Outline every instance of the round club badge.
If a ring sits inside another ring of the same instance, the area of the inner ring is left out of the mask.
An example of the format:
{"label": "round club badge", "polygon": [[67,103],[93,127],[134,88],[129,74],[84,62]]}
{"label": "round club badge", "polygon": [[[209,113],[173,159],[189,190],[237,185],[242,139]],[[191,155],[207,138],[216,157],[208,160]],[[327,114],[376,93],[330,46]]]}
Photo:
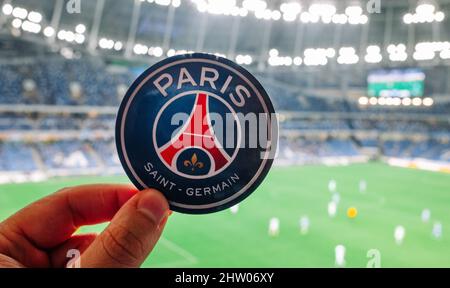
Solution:
{"label": "round club badge", "polygon": [[278,138],[278,125],[273,106],[267,94],[261,85],[249,72],[229,60],[211,55],[197,53],[170,57],[154,65],[147,70],[132,84],[122,102],[118,113],[116,125],[116,143],[120,160],[129,178],[139,189],[156,188],[166,195],[172,210],[192,214],[201,214],[219,211],[235,205],[251,194],[265,178],[272,164]]}

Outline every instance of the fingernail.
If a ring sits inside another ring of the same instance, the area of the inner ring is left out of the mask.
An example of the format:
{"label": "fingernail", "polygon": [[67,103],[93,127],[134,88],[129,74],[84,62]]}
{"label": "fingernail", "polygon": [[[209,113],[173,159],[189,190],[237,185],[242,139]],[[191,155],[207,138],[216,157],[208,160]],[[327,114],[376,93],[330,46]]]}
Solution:
{"label": "fingernail", "polygon": [[157,192],[150,190],[141,191],[142,195],[138,202],[137,206],[137,210],[141,212],[147,216],[152,220],[159,226],[161,222],[165,219],[168,212],[168,208],[167,203],[163,197]]}

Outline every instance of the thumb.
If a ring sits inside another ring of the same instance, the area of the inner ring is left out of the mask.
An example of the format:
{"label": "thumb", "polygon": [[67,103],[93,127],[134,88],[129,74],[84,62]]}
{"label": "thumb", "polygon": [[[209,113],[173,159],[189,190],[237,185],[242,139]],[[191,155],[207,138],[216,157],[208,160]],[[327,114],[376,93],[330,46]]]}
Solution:
{"label": "thumb", "polygon": [[81,267],[94,267],[129,268],[139,267],[150,253],[160,237],[170,212],[167,200],[159,191],[152,189],[139,192],[132,198],[119,210],[105,230],[94,241],[81,256]]}

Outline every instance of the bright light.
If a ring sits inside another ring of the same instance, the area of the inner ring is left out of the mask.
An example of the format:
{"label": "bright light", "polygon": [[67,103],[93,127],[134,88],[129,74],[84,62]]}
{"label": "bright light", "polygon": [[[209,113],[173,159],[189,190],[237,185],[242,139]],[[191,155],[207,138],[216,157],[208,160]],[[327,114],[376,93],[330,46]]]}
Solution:
{"label": "bright light", "polygon": [[386,98],[382,97],[378,98],[378,102],[377,100],[378,105],[382,106],[386,105]]}
{"label": "bright light", "polygon": [[280,19],[281,17],[281,12],[277,10],[273,10],[275,11],[272,11],[271,15],[272,19],[276,21]]}
{"label": "bright light", "polygon": [[67,31],[65,36],[65,40],[68,42],[73,42],[75,39],[75,34],[71,31]]}
{"label": "bright light", "polygon": [[172,6],[175,7],[179,7],[181,5],[181,1],[179,0],[172,0]]}
{"label": "bright light", "polygon": [[423,105],[428,107],[433,105],[434,103],[433,99],[429,97],[425,97],[427,98],[424,98],[422,104],[423,102]]}
{"label": "bright light", "polygon": [[48,26],[48,27],[45,28],[43,32],[46,37],[52,37],[54,35],[55,31],[53,27]]}
{"label": "bright light", "polygon": [[366,105],[370,102],[369,101],[368,97],[360,97],[358,101],[360,105]]}
{"label": "bright light", "polygon": [[328,62],[328,58],[333,58],[328,56],[334,56],[331,50],[332,48],[325,49],[323,48],[307,48],[309,49],[305,49],[303,61],[306,66],[323,66],[327,64]]}
{"label": "bright light", "polygon": [[116,42],[115,42],[114,46],[114,50],[118,51],[122,50],[123,46],[122,42],[118,41]]}
{"label": "bright light", "polygon": [[435,11],[435,6],[431,4],[421,4],[416,7],[416,12],[417,14],[428,15],[433,14]]}
{"label": "bright light", "polygon": [[22,20],[17,18],[13,20],[11,24],[12,24],[13,27],[18,29],[20,28],[22,24]]}
{"label": "bright light", "polygon": [[396,44],[390,44],[387,48],[387,50],[389,54],[389,58],[391,61],[398,62],[405,62],[408,56],[406,52],[406,45],[402,44],[394,45]]}
{"label": "bright light", "polygon": [[[103,49],[107,49],[109,50],[113,48],[114,48],[115,42],[113,40],[105,38],[101,38],[99,41],[99,47]],[[134,50],[135,52],[137,51],[135,50]],[[141,44],[136,44],[139,45]],[[136,46],[135,47],[136,49]]]}
{"label": "bright light", "polygon": [[444,20],[445,16],[444,12],[440,11],[436,11],[436,7],[431,4],[425,3],[416,7],[416,13],[408,13],[403,16],[403,22],[406,24],[427,23],[431,23],[435,21],[440,22]]}
{"label": "bright light", "polygon": [[441,11],[438,11],[434,16],[434,20],[438,22],[442,22],[445,18],[445,14]]}
{"label": "bright light", "polygon": [[13,6],[9,4],[5,4],[4,6],[3,4],[2,10],[3,14],[7,15],[11,15],[13,11]]}
{"label": "bright light", "polygon": [[294,57],[293,61],[294,65],[299,66],[302,64],[302,58],[297,56],[298,57]]}
{"label": "bright light", "polygon": [[66,31],[64,30],[60,30],[57,35],[57,38],[60,40],[65,40],[66,35]]}
{"label": "bright light", "polygon": [[153,55],[156,57],[161,57],[163,54],[163,49],[160,47],[154,47],[153,50]]}
{"label": "bright light", "polygon": [[369,104],[372,105],[377,105],[378,101],[379,100],[375,97],[371,97],[369,100]]}
{"label": "bright light", "polygon": [[309,8],[309,13],[317,16],[322,17],[326,16],[331,17],[336,13],[336,8],[334,5],[330,4],[325,4],[327,3],[322,4],[314,3]]}
{"label": "bright light", "polygon": [[422,104],[422,99],[417,97],[415,98],[413,98],[412,103],[414,106],[421,106]]}
{"label": "bright light", "polygon": [[237,63],[241,65],[243,64],[246,65],[250,65],[252,62],[252,57],[249,55],[237,55],[235,60],[236,60]]}
{"label": "bright light", "polygon": [[147,54],[149,49],[148,46],[140,44],[136,44],[133,49],[134,53],[138,55],[142,55]]}
{"label": "bright light", "polygon": [[350,17],[356,17],[361,15],[363,11],[361,7],[359,6],[350,6],[345,9],[345,14],[349,16]]}
{"label": "bright light", "polygon": [[78,34],[78,32],[75,36],[75,42],[79,44],[80,44],[84,43],[85,39],[85,36],[82,34]]}
{"label": "bright light", "polygon": [[411,98],[404,98],[400,101],[403,103],[401,104],[405,106],[409,106],[413,103],[412,102]]}
{"label": "bright light", "polygon": [[248,9],[246,10],[257,12],[255,11],[265,10],[267,6],[267,4],[265,1],[259,0],[244,0],[242,4],[243,8]]}
{"label": "bright light", "polygon": [[170,5],[170,0],[155,0],[155,3],[159,5],[166,6]]}
{"label": "bright light", "polygon": [[22,25],[22,29],[27,32],[38,34],[41,30],[41,25],[36,23],[34,23],[30,21],[26,20],[27,21],[24,21]]}
{"label": "bright light", "polygon": [[86,29],[86,26],[83,24],[79,24],[75,27],[75,31],[80,34],[81,34],[85,33]]}
{"label": "bright light", "polygon": [[355,64],[359,62],[359,58],[356,54],[356,50],[352,47],[341,47],[339,51],[339,56],[337,60],[338,63],[341,64]]}
{"label": "bright light", "polygon": [[444,49],[446,50],[442,50],[440,53],[440,58],[443,59],[450,59],[450,49]]}
{"label": "bright light", "polygon": [[26,9],[19,7],[15,7],[12,12],[12,15],[17,18],[23,19],[27,19],[26,18],[28,14],[28,11]]}
{"label": "bright light", "polygon": [[32,22],[36,23],[40,23],[42,20],[42,14],[38,12],[35,11],[31,11],[28,15],[28,20],[30,20]]}
{"label": "bright light", "polygon": [[378,63],[382,61],[382,59],[381,50],[379,46],[375,45],[370,45],[372,46],[368,46],[366,50],[365,61],[368,63]]}

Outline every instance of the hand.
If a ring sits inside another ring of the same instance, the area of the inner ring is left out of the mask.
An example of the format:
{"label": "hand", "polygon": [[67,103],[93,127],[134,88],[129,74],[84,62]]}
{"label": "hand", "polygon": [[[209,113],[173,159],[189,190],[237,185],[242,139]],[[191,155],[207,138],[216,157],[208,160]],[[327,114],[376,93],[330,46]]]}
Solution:
{"label": "hand", "polygon": [[[66,253],[72,249],[77,249],[81,252],[80,263],[82,268],[89,267],[139,267],[150,253],[160,237],[170,213],[168,203],[161,193],[152,189],[139,192],[130,186],[124,185],[89,185],[63,189],[24,208],[0,224],[0,267],[64,267],[69,259]],[[80,226],[102,223],[112,221],[100,235],[91,234],[73,235]]]}

